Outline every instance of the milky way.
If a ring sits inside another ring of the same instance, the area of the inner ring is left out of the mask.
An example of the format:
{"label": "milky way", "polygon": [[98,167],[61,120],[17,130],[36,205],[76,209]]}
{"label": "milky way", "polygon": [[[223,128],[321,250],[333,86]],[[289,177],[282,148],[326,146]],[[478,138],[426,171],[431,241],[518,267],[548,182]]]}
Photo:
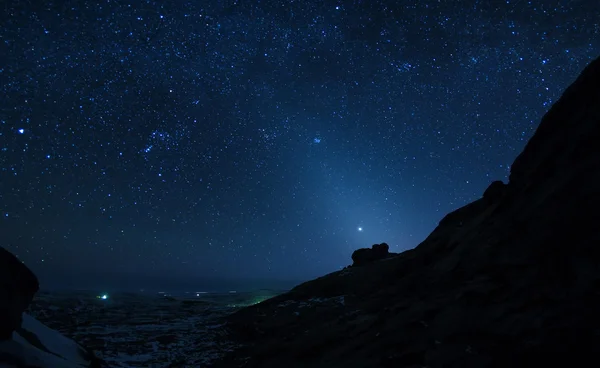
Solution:
{"label": "milky way", "polygon": [[350,263],[350,254],[356,248],[386,241],[394,252],[416,247],[446,213],[480,197],[491,180],[506,180],[512,162],[533,133],[541,117],[591,59],[600,56],[600,6],[597,1],[345,1],[290,1],[162,2],[115,1],[7,2],[0,11],[0,196],[2,244],[38,272],[158,275],[168,274],[186,278],[225,277],[303,279],[334,271]]}

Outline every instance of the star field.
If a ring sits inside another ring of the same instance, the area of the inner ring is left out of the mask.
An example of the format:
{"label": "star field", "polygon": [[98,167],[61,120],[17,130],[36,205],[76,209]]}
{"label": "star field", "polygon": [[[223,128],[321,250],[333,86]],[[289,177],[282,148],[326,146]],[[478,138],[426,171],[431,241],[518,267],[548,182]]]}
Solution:
{"label": "star field", "polygon": [[346,267],[354,249],[386,241],[394,252],[416,247],[446,213],[480,197],[491,180],[506,180],[512,162],[534,132],[542,116],[591,59],[600,56],[600,5],[595,1],[357,1],[273,1],[169,2],[109,0],[92,2],[67,1],[55,2],[9,2],[0,9],[0,224],[3,245],[39,273],[170,275],[187,279],[208,277],[305,279]]}

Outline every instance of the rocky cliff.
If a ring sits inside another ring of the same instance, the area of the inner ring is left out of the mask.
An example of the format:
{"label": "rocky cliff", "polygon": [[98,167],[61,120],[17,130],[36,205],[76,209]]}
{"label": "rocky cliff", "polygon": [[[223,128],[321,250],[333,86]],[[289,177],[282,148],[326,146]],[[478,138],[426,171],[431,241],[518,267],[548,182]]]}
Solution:
{"label": "rocky cliff", "polygon": [[231,338],[246,344],[220,364],[224,367],[468,367],[575,366],[586,359],[591,366],[599,364],[600,332],[600,58],[589,65],[543,118],[536,132],[512,166],[508,184],[493,182],[481,198],[445,216],[429,237],[413,250],[359,267],[351,267],[300,285],[290,292],[235,313],[227,321]]}

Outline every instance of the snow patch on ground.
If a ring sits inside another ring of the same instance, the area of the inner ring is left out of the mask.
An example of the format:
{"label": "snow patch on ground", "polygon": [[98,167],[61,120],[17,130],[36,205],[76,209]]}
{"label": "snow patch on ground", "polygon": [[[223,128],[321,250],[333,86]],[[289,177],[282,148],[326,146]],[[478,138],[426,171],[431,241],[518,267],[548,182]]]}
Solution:
{"label": "snow patch on ground", "polygon": [[[4,341],[0,342],[0,353],[7,354],[14,362],[13,366],[33,366],[43,368],[71,368],[88,367],[91,363],[85,358],[86,352],[79,344],[56,331],[49,328],[29,315],[24,313],[23,318],[22,328],[14,332],[12,340]],[[9,363],[6,367],[12,367]]]}

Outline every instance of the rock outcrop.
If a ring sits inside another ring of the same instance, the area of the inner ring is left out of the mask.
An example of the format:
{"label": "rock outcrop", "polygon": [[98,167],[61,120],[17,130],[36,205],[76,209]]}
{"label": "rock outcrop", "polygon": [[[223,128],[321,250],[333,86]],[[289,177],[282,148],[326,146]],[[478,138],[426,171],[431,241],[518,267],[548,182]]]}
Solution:
{"label": "rock outcrop", "polygon": [[351,257],[353,262],[352,266],[361,266],[380,260],[388,258],[397,254],[395,253],[389,253],[389,245],[385,243],[375,244],[370,248],[364,248],[358,249],[352,253]]}
{"label": "rock outcrop", "polygon": [[37,277],[15,256],[0,246],[0,337],[0,341],[10,339],[13,333],[21,326],[22,314],[31,302],[35,294],[39,289],[39,283]]}
{"label": "rock outcrop", "polygon": [[507,190],[507,186],[501,181],[493,181],[485,191],[483,195],[483,199],[487,201],[490,205],[502,199],[502,197],[506,194]]}
{"label": "rock outcrop", "polygon": [[536,132],[512,166],[508,184],[492,183],[482,198],[445,216],[433,232],[417,247],[385,261],[348,268],[300,285],[287,293],[235,313],[227,319],[230,337],[246,345],[221,362],[223,367],[407,367],[502,367],[599,365],[600,343],[600,145],[600,63],[600,58],[591,63],[543,118]]}
{"label": "rock outcrop", "polygon": [[11,253],[0,246],[0,301],[0,368],[21,368],[25,367],[46,368],[64,368],[101,367],[102,363],[94,354],[72,340],[47,327],[24,312],[31,302],[39,287],[38,280],[34,273]]}

